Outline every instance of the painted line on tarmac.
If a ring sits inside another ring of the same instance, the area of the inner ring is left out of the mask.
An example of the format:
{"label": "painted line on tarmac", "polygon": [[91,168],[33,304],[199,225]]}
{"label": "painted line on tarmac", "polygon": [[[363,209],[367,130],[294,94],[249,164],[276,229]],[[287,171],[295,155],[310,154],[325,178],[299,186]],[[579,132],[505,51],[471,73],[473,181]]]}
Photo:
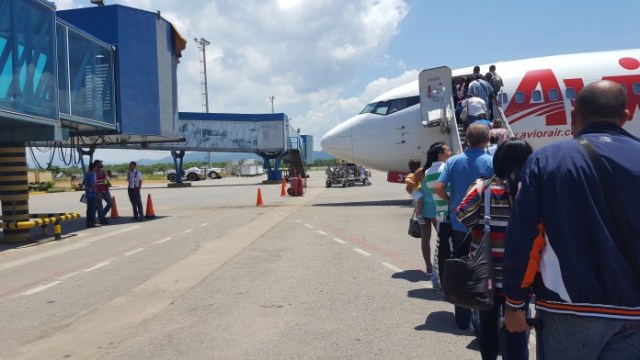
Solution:
{"label": "painted line on tarmac", "polygon": [[204,223],[198,226],[200,227],[204,227],[210,224],[208,223]]}
{"label": "painted line on tarmac", "polygon": [[128,252],[123,255],[128,256],[129,256],[133,255],[137,253],[145,250],[145,248],[138,248],[138,249]]}
{"label": "painted line on tarmac", "polygon": [[99,263],[94,266],[87,269],[81,270],[84,272],[90,272],[102,267],[107,266],[105,265],[111,264],[109,263],[115,259],[109,259],[109,260]]}
{"label": "painted line on tarmac", "polygon": [[381,264],[388,268],[394,271],[395,272],[400,272],[404,271],[404,270],[389,263],[385,262],[384,262]]}
{"label": "painted line on tarmac", "polygon": [[321,235],[327,236],[329,234],[323,231],[318,230],[317,232]]}
{"label": "painted line on tarmac", "polygon": [[193,231],[193,229],[188,229],[184,231],[183,230],[182,234],[186,234],[189,233]]}
{"label": "painted line on tarmac", "polygon": [[354,248],[353,250],[365,256],[371,256],[373,255],[359,248]]}
{"label": "painted line on tarmac", "polygon": [[139,225],[130,227],[92,237],[86,240],[66,246],[25,257],[24,258],[9,262],[0,266],[0,271],[5,270],[24,265],[46,258],[84,247],[92,243],[102,239],[108,238],[139,228]]}
{"label": "painted line on tarmac", "polygon": [[153,244],[160,244],[168,241],[172,239],[171,237],[167,237],[167,238],[157,241],[153,242]]}
{"label": "painted line on tarmac", "polygon": [[304,226],[306,226],[308,228],[313,229],[314,227],[312,225],[308,224],[304,224]]}
{"label": "painted line on tarmac", "polygon": [[58,280],[62,280],[70,278],[76,275],[80,274],[81,271],[77,271],[66,275],[59,278],[58,279]]}
{"label": "painted line on tarmac", "polygon": [[333,242],[334,241],[340,244],[345,244],[347,243],[343,240],[339,238],[333,238]]}
{"label": "painted line on tarmac", "polygon": [[61,281],[56,281],[40,286],[36,287],[22,293],[21,295],[31,295],[44,290],[50,288],[59,284],[63,282]]}

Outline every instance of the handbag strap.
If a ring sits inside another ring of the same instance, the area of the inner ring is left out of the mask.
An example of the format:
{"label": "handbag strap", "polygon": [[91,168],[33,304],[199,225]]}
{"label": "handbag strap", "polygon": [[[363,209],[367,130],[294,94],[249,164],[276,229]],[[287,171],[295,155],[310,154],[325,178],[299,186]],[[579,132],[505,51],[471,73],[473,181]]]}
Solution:
{"label": "handbag strap", "polygon": [[595,170],[596,174],[596,180],[598,183],[603,197],[606,203],[606,216],[614,225],[612,238],[624,258],[636,276],[640,273],[640,264],[632,246],[630,242],[632,238],[630,229],[624,215],[620,209],[613,201],[612,197],[606,195],[607,192],[603,182],[609,182],[610,176],[607,176],[609,173],[603,160],[590,142],[583,137],[576,138],[587,154],[589,159]]}
{"label": "handbag strap", "polygon": [[[491,198],[491,182],[492,178],[488,180],[488,184],[484,192],[484,215],[483,219],[484,223],[484,234],[490,234],[491,212],[490,202]],[[482,179],[476,179],[476,189],[480,198],[481,195],[482,197],[484,180]]]}

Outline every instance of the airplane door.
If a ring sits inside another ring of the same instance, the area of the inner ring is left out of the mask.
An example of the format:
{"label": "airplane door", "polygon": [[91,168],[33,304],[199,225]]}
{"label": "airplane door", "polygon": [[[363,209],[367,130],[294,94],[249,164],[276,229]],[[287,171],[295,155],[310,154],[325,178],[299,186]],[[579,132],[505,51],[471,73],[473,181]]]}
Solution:
{"label": "airplane door", "polygon": [[422,70],[419,75],[419,90],[422,124],[426,127],[431,128],[435,131],[438,126],[443,134],[448,134],[450,146],[453,152],[462,151],[462,146],[459,132],[455,116],[455,112],[453,96],[452,71],[448,66]]}
{"label": "airplane door", "polygon": [[452,92],[452,71],[448,66],[422,70],[419,75],[419,88],[422,122],[424,126],[430,127],[439,126],[443,124],[449,124],[448,120],[454,116]]}

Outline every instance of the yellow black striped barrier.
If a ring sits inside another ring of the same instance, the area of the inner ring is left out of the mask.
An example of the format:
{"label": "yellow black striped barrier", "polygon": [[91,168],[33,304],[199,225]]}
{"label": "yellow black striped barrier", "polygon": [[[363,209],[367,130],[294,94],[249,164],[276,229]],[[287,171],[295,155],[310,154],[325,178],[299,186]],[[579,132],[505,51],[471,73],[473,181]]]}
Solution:
{"label": "yellow black striped barrier", "polygon": [[[3,217],[9,223],[15,223],[29,220],[28,201],[29,196],[28,191],[28,185],[26,151],[24,144],[11,144],[4,146],[0,146],[0,198]],[[7,228],[4,232],[3,237],[3,241],[8,242],[16,242],[29,240],[31,232],[27,229],[11,229]]]}
{"label": "yellow black striped barrier", "polygon": [[51,213],[47,214],[29,214],[30,220],[7,222],[2,222],[2,228],[10,230],[21,230],[33,228],[37,226],[41,226],[42,235],[46,235],[47,231],[47,225],[52,224],[54,225],[54,235],[56,240],[60,240],[61,236],[61,227],[60,223],[66,221],[80,218],[80,213]]}

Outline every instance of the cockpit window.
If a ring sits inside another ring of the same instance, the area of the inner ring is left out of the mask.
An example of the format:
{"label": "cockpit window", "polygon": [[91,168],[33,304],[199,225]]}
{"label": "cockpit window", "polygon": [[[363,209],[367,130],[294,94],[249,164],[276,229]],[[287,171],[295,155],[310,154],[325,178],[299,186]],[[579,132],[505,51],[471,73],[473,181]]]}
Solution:
{"label": "cockpit window", "polygon": [[390,101],[383,101],[378,103],[374,110],[374,113],[381,115],[386,115],[389,108]]}
{"label": "cockpit window", "polygon": [[415,97],[410,97],[391,100],[391,104],[389,107],[387,114],[390,114],[406,108],[414,105],[419,104],[420,101],[419,96],[413,96]]}
{"label": "cockpit window", "polygon": [[412,106],[420,103],[419,96],[412,96],[414,97],[399,98],[386,101],[382,101],[368,104],[359,114],[374,113],[380,115],[387,115]]}
{"label": "cockpit window", "polygon": [[360,112],[360,114],[371,113],[375,107],[378,103],[371,103],[367,105],[366,105],[364,109]]}

